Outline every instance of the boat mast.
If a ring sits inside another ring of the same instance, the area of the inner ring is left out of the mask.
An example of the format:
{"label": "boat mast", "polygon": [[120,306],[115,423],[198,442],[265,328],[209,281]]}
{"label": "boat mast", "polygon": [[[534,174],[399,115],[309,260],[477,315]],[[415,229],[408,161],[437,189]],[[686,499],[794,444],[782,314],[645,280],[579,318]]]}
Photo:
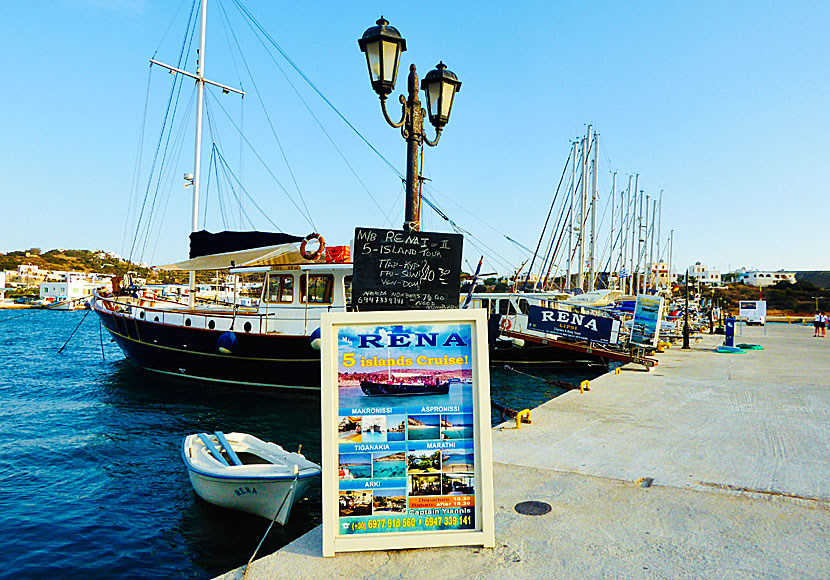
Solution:
{"label": "boat mast", "polygon": [[614,259],[614,242],[615,244],[614,235],[615,224],[616,182],[617,173],[616,170],[613,174],[611,200],[611,228],[610,237],[609,264],[608,280],[610,281],[610,271],[612,262]]}
{"label": "boat mast", "polygon": [[565,289],[572,288],[572,283],[571,279],[572,271],[573,241],[574,207],[574,203],[576,184],[576,168],[577,146],[577,141],[573,141],[572,168],[571,178],[570,199],[570,203],[568,237],[567,275]]}
{"label": "boat mast", "polygon": [[[197,60],[196,80],[197,84],[197,101],[194,169],[192,184],[193,188],[191,232],[197,232],[199,228],[198,218],[200,185],[202,137],[204,90],[205,83],[204,76],[204,69],[206,34],[206,18],[207,0],[201,0],[200,44]],[[189,306],[194,308],[195,300],[196,272],[192,269],[189,273]]]}
{"label": "boat mast", "polygon": [[644,218],[646,223],[642,225],[641,236],[641,257],[642,263],[641,288],[644,292],[648,287],[648,269],[649,265],[648,263],[649,231],[650,233],[649,224],[650,224],[649,217],[650,197],[647,193],[645,197]]}
{"label": "boat mast", "polygon": [[595,133],[593,140],[593,156],[591,169],[592,177],[591,216],[591,231],[589,255],[589,275],[588,290],[592,292],[595,288],[595,249],[596,227],[596,212],[597,190],[597,168],[598,160],[597,156],[598,146],[598,134]]}
{"label": "boat mast", "polygon": [[669,283],[672,284],[672,269],[673,247],[673,237],[674,229],[670,230],[669,246],[668,265],[668,269]]}
{"label": "boat mast", "polygon": [[[654,262],[655,235],[656,231],[657,208],[658,202],[655,198],[653,202],[650,239],[650,256],[649,260],[650,264],[649,271],[649,287],[656,289],[656,285],[653,281],[656,279],[656,272]],[[655,273],[652,273],[653,269]],[[652,276],[655,276],[653,279]]]}
{"label": "boat mast", "polygon": [[659,286],[659,264],[661,261],[661,235],[662,213],[662,202],[663,190],[660,191],[659,200],[658,224],[657,235],[657,254],[658,270],[657,275],[655,279],[655,291]]}
{"label": "boat mast", "polygon": [[630,284],[630,291],[633,296],[635,293],[635,283],[634,258],[636,251],[636,218],[637,196],[637,190],[632,188],[630,223],[630,228],[631,244],[629,248]]}
{"label": "boat mast", "polygon": [[[195,74],[171,66],[151,58],[150,63],[166,68],[175,74],[181,74],[193,78],[197,83],[197,101],[195,147],[194,171],[192,175],[185,175],[186,182],[185,187],[193,187],[191,226],[191,233],[199,230],[198,218],[201,168],[202,129],[204,94],[205,85],[209,84],[221,88],[225,94],[231,92],[244,96],[245,92],[204,78],[205,49],[206,41],[206,18],[207,0],[201,0],[201,15],[199,48],[197,62],[197,69]],[[195,271],[189,271],[189,306],[193,307],[195,303]]]}
{"label": "boat mast", "polygon": [[580,161],[581,167],[580,207],[579,230],[579,252],[578,275],[578,286],[580,291],[584,291],[585,266],[585,237],[584,226],[586,221],[587,211],[587,184],[588,160],[589,154],[591,125],[588,128],[587,136],[582,138],[582,148]]}

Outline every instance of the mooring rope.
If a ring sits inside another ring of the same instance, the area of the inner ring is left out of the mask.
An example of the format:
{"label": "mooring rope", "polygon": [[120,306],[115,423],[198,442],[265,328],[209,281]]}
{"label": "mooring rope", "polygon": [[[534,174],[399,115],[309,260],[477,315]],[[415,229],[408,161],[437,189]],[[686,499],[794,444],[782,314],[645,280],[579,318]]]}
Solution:
{"label": "mooring rope", "polygon": [[279,507],[275,512],[270,524],[251,557],[247,563],[243,575],[242,580],[246,580],[250,566],[273,526],[283,506],[287,500],[292,494],[292,491],[298,480],[299,474],[299,465],[294,465],[297,470],[294,480]]}
{"label": "mooring rope", "polygon": [[508,365],[504,365],[504,369],[533,378],[544,382],[549,385],[559,387],[565,389],[578,389],[579,387],[570,382],[558,380],[549,379],[521,371],[514,368]]}
{"label": "mooring rope", "polygon": [[85,319],[91,311],[91,310],[87,310],[81,320],[72,332],[63,345],[57,352],[59,355],[63,351],[68,344],[71,339],[84,321]]}

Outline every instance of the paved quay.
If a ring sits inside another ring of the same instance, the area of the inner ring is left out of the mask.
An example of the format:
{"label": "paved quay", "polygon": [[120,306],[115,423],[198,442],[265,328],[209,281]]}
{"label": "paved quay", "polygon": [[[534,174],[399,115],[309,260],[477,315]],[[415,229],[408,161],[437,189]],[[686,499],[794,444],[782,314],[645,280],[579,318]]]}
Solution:
{"label": "paved quay", "polygon": [[[275,578],[558,578],[699,578],[830,579],[830,339],[812,338],[812,327],[783,324],[744,328],[735,341],[761,344],[765,349],[740,355],[713,353],[723,337],[705,335],[686,352],[677,346],[658,356],[660,364],[648,373],[633,364],[592,381],[590,392],[572,391],[532,410],[532,426],[496,429],[493,436],[496,548],[453,548],[347,553],[323,559],[321,527],[314,530],[275,553],[253,562],[248,580]],[[520,516],[513,505],[528,500],[546,501],[553,509],[544,516]],[[242,568],[219,577],[225,580],[242,578]]]}

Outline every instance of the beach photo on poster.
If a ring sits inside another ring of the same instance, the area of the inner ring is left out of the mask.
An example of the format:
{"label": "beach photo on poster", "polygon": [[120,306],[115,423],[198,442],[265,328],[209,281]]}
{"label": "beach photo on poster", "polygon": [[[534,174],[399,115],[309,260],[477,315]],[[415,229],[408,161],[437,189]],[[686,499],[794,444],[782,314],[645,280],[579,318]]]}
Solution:
{"label": "beach photo on poster", "polygon": [[406,440],[406,427],[407,417],[403,414],[391,414],[386,416],[387,430],[387,441],[394,442]]}
{"label": "beach photo on poster", "polygon": [[372,477],[372,453],[341,453],[339,456],[339,479],[367,479]]}
{"label": "beach photo on poster", "polygon": [[379,489],[373,491],[373,514],[377,515],[384,514],[405,514],[407,509],[406,489],[402,488],[394,489]]}
{"label": "beach photo on poster", "polygon": [[406,454],[403,450],[398,452],[392,452],[372,453],[373,459],[372,470],[374,479],[395,478],[405,478],[407,473]]}
{"label": "beach photo on poster", "polygon": [[441,468],[444,473],[463,472],[472,472],[474,468],[474,453],[472,449],[461,448],[457,449],[445,449],[441,451]]}
{"label": "beach photo on poster", "polygon": [[410,441],[440,439],[440,415],[427,415],[415,414],[408,417],[407,437]]}
{"label": "beach photo on poster", "polygon": [[473,414],[457,414],[441,415],[441,428],[440,433],[441,439],[473,439],[474,429]]}

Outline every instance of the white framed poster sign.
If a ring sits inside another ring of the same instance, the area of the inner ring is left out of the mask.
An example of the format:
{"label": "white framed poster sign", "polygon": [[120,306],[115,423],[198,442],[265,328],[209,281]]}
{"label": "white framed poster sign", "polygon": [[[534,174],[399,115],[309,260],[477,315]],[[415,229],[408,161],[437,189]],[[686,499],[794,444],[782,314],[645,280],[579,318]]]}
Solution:
{"label": "white framed poster sign", "polygon": [[327,313],[321,318],[322,392],[323,556],[334,556],[336,552],[469,545],[495,546],[488,354],[486,313],[483,309],[451,310]]}
{"label": "white framed poster sign", "polygon": [[664,302],[662,297],[639,294],[636,299],[634,314],[629,342],[633,344],[637,344],[650,347],[655,347],[658,341]]}

